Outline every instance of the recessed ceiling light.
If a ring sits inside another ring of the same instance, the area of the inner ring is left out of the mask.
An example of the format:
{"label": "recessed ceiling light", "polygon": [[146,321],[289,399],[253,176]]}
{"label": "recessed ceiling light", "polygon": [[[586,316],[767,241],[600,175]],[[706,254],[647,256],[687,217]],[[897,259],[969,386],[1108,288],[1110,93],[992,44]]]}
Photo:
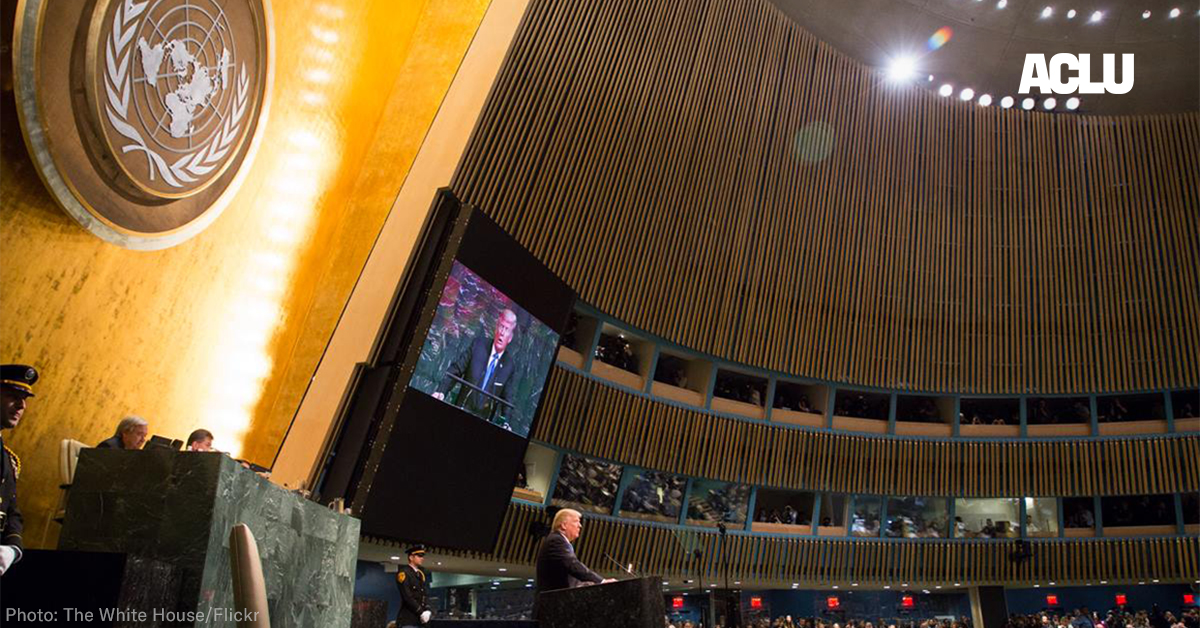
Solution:
{"label": "recessed ceiling light", "polygon": [[850,586],[857,587],[859,586],[859,583],[852,583],[852,585]]}
{"label": "recessed ceiling light", "polygon": [[934,79],[934,75],[933,74],[929,74],[927,77],[927,81],[931,83]]}
{"label": "recessed ceiling light", "polygon": [[982,94],[978,100],[978,104],[985,107],[991,105],[993,100],[990,94]]}
{"label": "recessed ceiling light", "polygon": [[1057,584],[1054,582],[1049,582],[1048,585],[1050,586],[1054,586]]}
{"label": "recessed ceiling light", "polygon": [[891,585],[884,585],[884,589],[890,589],[891,587]]}
{"label": "recessed ceiling light", "polygon": [[950,96],[953,92],[953,85],[946,83],[948,84],[944,84],[940,87],[938,92],[940,96],[946,97]]}
{"label": "recessed ceiling light", "polygon": [[996,7],[998,9],[1004,9],[1007,5],[1007,0],[998,0]]}
{"label": "recessed ceiling light", "polygon": [[1090,23],[1095,23],[1099,22],[1103,19],[1104,15],[1103,11],[1097,11],[1099,10],[1093,12],[1090,18]]}
{"label": "recessed ceiling light", "polygon": [[1057,103],[1055,98],[1051,97],[1044,100],[1043,103],[1043,107],[1048,111],[1053,110]]}
{"label": "recessed ceiling light", "polygon": [[1042,585],[1034,583],[1034,588],[1041,588],[1039,587]]}
{"label": "recessed ceiling light", "polygon": [[1077,97],[1071,97],[1065,103],[1068,110],[1075,110],[1079,107],[1080,103],[1080,99]]}
{"label": "recessed ceiling light", "polygon": [[1151,17],[1152,13],[1150,10],[1144,10],[1142,14],[1142,19],[1148,19]]}
{"label": "recessed ceiling light", "polygon": [[1066,15],[1068,19],[1073,19],[1076,15],[1077,14],[1076,10],[1072,9],[1070,9],[1067,13]]}
{"label": "recessed ceiling light", "polygon": [[502,567],[497,569],[499,570],[497,571],[502,572],[506,572],[507,570],[507,568],[504,568]]}
{"label": "recessed ceiling light", "polygon": [[1014,99],[1010,96],[1006,96],[1001,99],[1000,103],[1002,107],[1007,109],[1012,107],[1014,103]]}
{"label": "recessed ceiling light", "polygon": [[1169,11],[1169,18],[1174,19],[1181,15],[1181,11],[1177,6]]}
{"label": "recessed ceiling light", "polygon": [[1103,585],[1108,583],[1108,581],[1106,580],[1101,580],[1100,583],[1101,584]]}
{"label": "recessed ceiling light", "polygon": [[833,585],[832,588],[835,589],[839,589],[839,585]]}
{"label": "recessed ceiling light", "polygon": [[892,59],[889,65],[887,73],[890,80],[894,82],[904,82],[909,80],[915,75],[915,62],[913,58],[905,56]]}
{"label": "recessed ceiling light", "polygon": [[1035,104],[1035,100],[1031,97],[1028,97],[1023,100],[1021,105],[1024,110],[1032,110]]}
{"label": "recessed ceiling light", "polygon": [[391,556],[390,559],[396,561],[400,560],[400,556]]}
{"label": "recessed ceiling light", "polygon": [[1053,8],[1050,6],[1046,6],[1041,12],[1041,18],[1050,18],[1053,14]]}
{"label": "recessed ceiling light", "polygon": [[959,95],[960,99],[964,101],[968,101],[974,98],[975,91],[971,88],[964,88]]}
{"label": "recessed ceiling light", "polygon": [[942,587],[941,585],[937,585],[936,584],[935,589],[941,589]]}

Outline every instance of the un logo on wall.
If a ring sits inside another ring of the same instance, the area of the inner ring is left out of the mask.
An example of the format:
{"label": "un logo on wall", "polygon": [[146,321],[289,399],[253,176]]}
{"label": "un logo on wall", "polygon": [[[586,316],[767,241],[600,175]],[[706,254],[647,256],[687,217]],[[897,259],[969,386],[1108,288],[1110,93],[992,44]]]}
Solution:
{"label": "un logo on wall", "polygon": [[255,149],[265,122],[271,77],[270,7],[266,0],[106,0],[73,2],[25,0],[17,18],[15,70],[19,109],[29,149],[51,192],[68,213],[99,237],[129,248],[153,249],[170,246],[195,235],[214,220],[236,190]]}

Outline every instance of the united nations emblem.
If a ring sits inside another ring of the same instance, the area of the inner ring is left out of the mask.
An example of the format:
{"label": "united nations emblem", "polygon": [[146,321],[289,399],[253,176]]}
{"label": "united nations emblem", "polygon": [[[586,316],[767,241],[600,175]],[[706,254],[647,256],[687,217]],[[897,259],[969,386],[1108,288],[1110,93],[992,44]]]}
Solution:
{"label": "united nations emblem", "polygon": [[236,189],[253,154],[265,122],[271,76],[271,37],[268,0],[100,0],[73,2],[24,0],[17,18],[15,74],[22,125],[31,152],[48,187],[65,209],[89,230],[107,240],[131,248],[162,248],[186,240],[212,222]]}

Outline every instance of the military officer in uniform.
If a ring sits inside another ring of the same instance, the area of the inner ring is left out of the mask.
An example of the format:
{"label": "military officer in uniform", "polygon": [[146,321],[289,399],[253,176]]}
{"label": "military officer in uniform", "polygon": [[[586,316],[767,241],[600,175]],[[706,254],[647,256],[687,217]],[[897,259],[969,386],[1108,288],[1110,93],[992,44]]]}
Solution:
{"label": "military officer in uniform", "polygon": [[423,563],[426,551],[424,545],[413,545],[407,549],[408,564],[401,567],[397,574],[396,581],[402,597],[401,607],[397,615],[396,622],[398,628],[417,627],[427,623],[431,619],[432,613],[427,604],[427,573],[420,567]]}
{"label": "military officer in uniform", "polygon": [[21,460],[3,443],[3,430],[15,428],[19,424],[27,404],[27,399],[34,396],[33,385],[38,380],[38,372],[28,365],[10,364],[0,366],[0,576],[22,557],[22,542],[23,520],[17,504],[16,483],[21,470]]}

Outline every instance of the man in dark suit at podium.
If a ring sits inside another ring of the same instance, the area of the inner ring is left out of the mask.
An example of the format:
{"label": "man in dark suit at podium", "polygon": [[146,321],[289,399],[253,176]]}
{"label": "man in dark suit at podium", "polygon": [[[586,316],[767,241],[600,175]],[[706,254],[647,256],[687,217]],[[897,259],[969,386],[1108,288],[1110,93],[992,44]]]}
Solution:
{"label": "man in dark suit at podium", "polygon": [[[517,316],[511,309],[504,309],[498,317],[493,336],[490,340],[481,334],[460,354],[450,366],[438,390],[431,396],[442,401],[457,382],[450,375],[461,378],[496,398],[508,401],[508,387],[515,368],[514,357],[506,354],[506,350],[513,338],[517,325]],[[450,403],[479,416],[491,419],[494,402],[492,398],[466,386],[460,386],[460,390]]]}
{"label": "man in dark suit at podium", "polygon": [[[546,591],[576,587],[586,583],[590,584],[614,582],[614,579],[606,579],[588,568],[576,557],[572,544],[581,532],[581,513],[572,509],[562,509],[557,512],[552,522],[552,530],[542,541],[539,547],[536,566],[536,583],[535,590],[538,595]],[[537,619],[537,602],[535,597],[534,618]]]}

